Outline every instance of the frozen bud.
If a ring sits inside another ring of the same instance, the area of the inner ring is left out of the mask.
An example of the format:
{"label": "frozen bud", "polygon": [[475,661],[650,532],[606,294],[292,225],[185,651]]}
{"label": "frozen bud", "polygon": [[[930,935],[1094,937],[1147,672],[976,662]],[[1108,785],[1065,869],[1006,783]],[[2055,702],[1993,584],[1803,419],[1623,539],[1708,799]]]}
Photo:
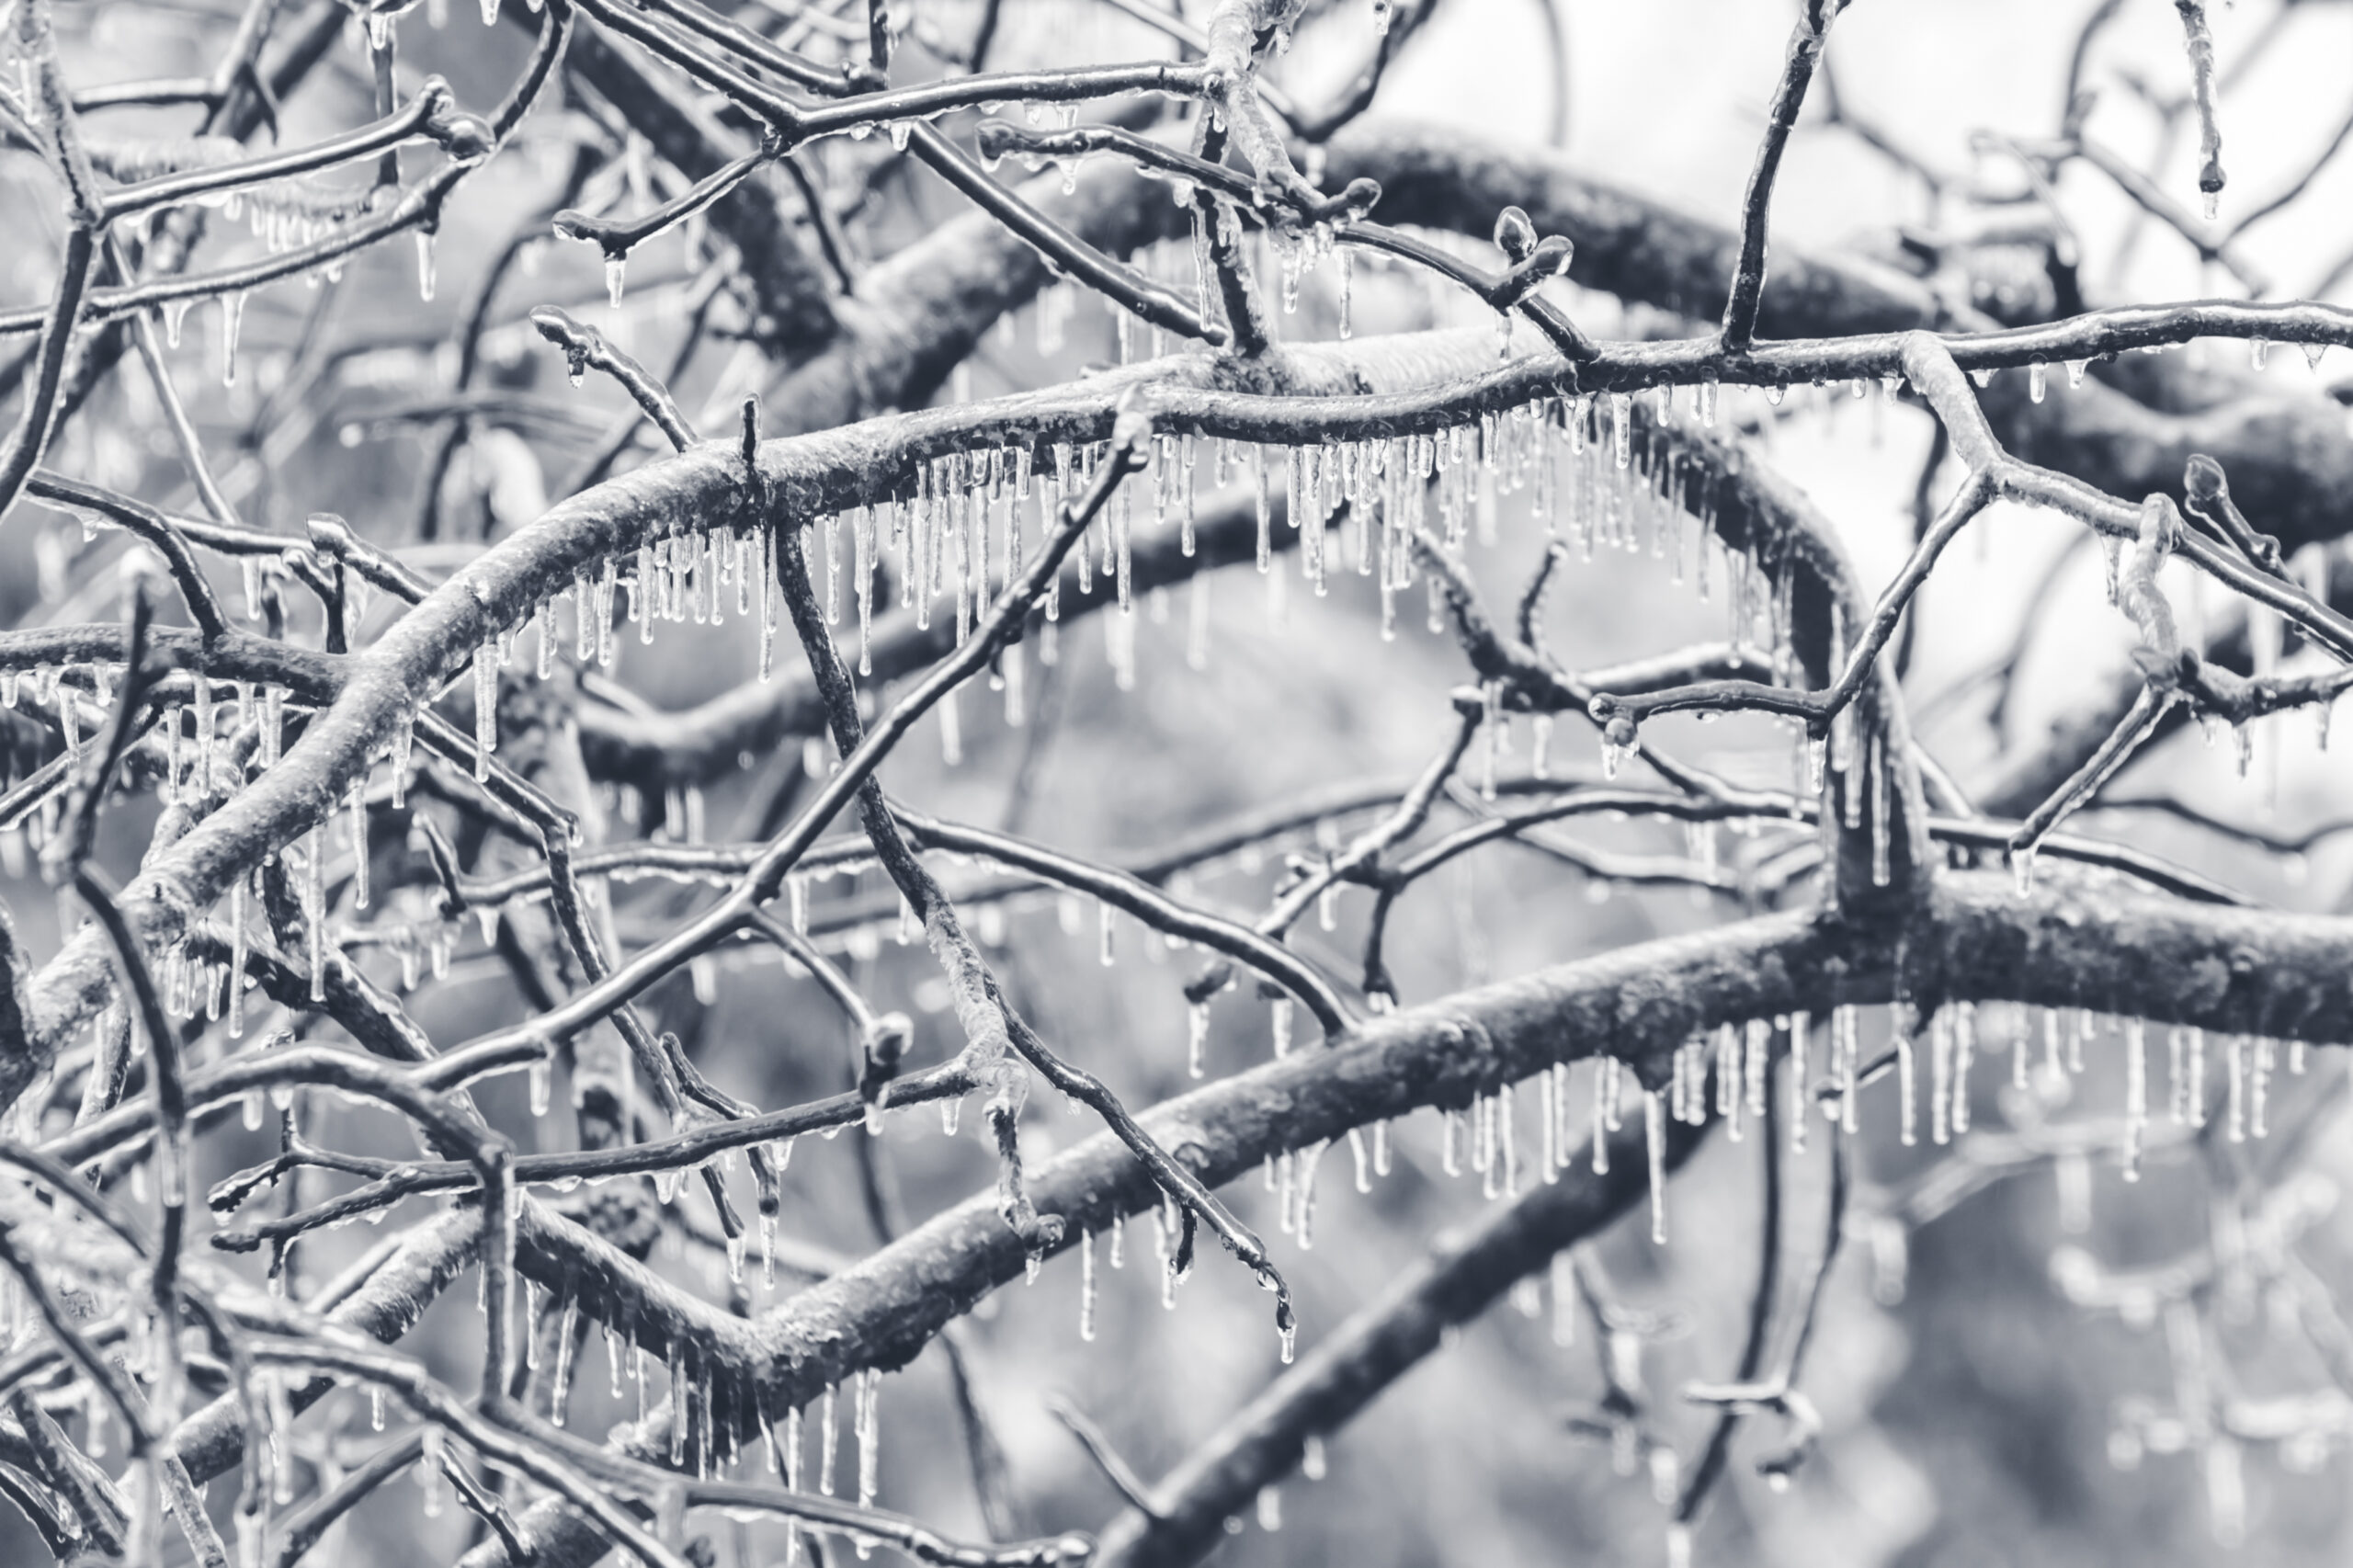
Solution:
{"label": "frozen bud", "polygon": [[478,162],[496,149],[495,134],[489,123],[475,114],[458,112],[438,115],[427,123],[426,131],[452,160],[460,164]]}
{"label": "frozen bud", "polygon": [[1523,210],[1516,206],[1505,207],[1497,218],[1494,232],[1494,243],[1515,263],[1525,259],[1537,248],[1538,237],[1533,222]]}
{"label": "frozen bud", "polygon": [[878,1064],[893,1069],[902,1059],[912,1038],[913,1023],[908,1014],[893,1011],[876,1017],[867,1033],[863,1044],[868,1057]]}
{"label": "frozen bud", "polygon": [[307,524],[308,535],[314,549],[330,557],[340,557],[353,544],[353,536],[346,521],[341,516],[331,513],[317,513],[310,515]]}
{"label": "frozen bud", "polygon": [[2211,457],[2199,453],[2190,455],[2185,469],[2184,482],[2187,496],[2194,504],[2205,504],[2228,495],[2227,479],[2221,465]]}

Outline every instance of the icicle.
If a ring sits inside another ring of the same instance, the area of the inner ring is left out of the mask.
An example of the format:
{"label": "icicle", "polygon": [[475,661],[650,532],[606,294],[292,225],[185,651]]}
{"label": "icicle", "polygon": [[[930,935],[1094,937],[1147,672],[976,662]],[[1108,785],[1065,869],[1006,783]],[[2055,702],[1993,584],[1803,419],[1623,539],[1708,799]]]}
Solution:
{"label": "icicle", "polygon": [[685,1462],[689,1427],[689,1392],[685,1346],[674,1337],[665,1359],[669,1371],[670,1418],[668,1438],[670,1465],[676,1469]]}
{"label": "icicle", "polygon": [[180,346],[184,321],[192,301],[186,298],[167,301],[163,304],[161,312],[165,326],[166,346],[176,351]]}
{"label": "icicle", "polygon": [[1206,999],[1188,1005],[1188,1075],[1196,1080],[1205,1075],[1205,1051],[1210,1030],[1211,1005]]}
{"label": "icicle", "polygon": [[879,1388],[881,1372],[871,1369],[865,1372],[858,1384],[853,1425],[858,1446],[858,1503],[861,1507],[871,1508],[879,1493]]}
{"label": "icicle", "polygon": [[1631,466],[1631,395],[1623,392],[1614,392],[1609,395],[1612,432],[1612,449],[1615,466],[1622,472]]}
{"label": "icicle", "polygon": [[1097,1285],[1094,1232],[1082,1232],[1080,1245],[1081,1284],[1079,1335],[1082,1342],[1091,1343],[1095,1339]]}
{"label": "icicle", "polygon": [[1954,1059],[1949,1124],[1954,1137],[1964,1135],[1970,1131],[1970,1077],[1976,1048],[1975,1004],[1961,1002],[1953,1005]]}
{"label": "icicle", "polygon": [[327,959],[324,868],[326,835],[323,826],[312,829],[306,847],[305,923],[308,928],[310,1001],[318,1002],[324,1000]]}
{"label": "icicle", "polygon": [[241,873],[232,886],[229,902],[229,920],[231,926],[231,955],[227,979],[228,990],[227,1006],[230,1036],[233,1039],[242,1037],[244,1027],[244,995],[247,956],[246,909],[247,879]]}
{"label": "icicle", "polygon": [[1728,1139],[1735,1143],[1742,1141],[1742,1100],[1739,1091],[1742,1074],[1741,1067],[1742,1032],[1738,1025],[1727,1023],[1719,1029],[1717,1039],[1716,1113],[1726,1121]]}
{"label": "icicle", "polygon": [[1648,1156],[1652,1239],[1654,1244],[1665,1244],[1666,1241],[1665,1181],[1665,1153],[1666,1132],[1664,1101],[1656,1091],[1644,1091],[1644,1111]]}
{"label": "icicle", "polygon": [[1868,751],[1867,783],[1870,796],[1870,824],[1871,874],[1874,886],[1886,887],[1892,882],[1893,841],[1890,769],[1884,758],[1882,743],[1874,737]]}
{"label": "icicle", "polygon": [[1597,1061],[1592,1105],[1591,1168],[1595,1175],[1608,1175],[1609,1166],[1608,1139],[1610,1100],[1614,1097],[1618,1063],[1614,1058],[1604,1057]]}
{"label": "icicle", "polygon": [[244,292],[232,290],[220,296],[223,355],[222,367],[222,385],[234,386],[236,379],[236,352],[245,298]]}
{"label": "icicle", "polygon": [[[1540,1149],[1541,1179],[1546,1186],[1557,1183],[1562,1153],[1559,1144],[1557,1096],[1560,1088],[1556,1075],[1548,1070],[1539,1074],[1539,1094]],[[1363,1173],[1363,1153],[1358,1146],[1358,1191],[1370,1190]]]}
{"label": "icicle", "polygon": [[2253,1058],[2249,1089],[2249,1129],[2255,1139],[2268,1138],[2267,1110],[2268,1087],[2276,1059],[2276,1042],[2268,1037],[2254,1040]]}
{"label": "icicle", "polygon": [[2230,1037],[2226,1049],[2228,1075],[2227,1118],[2228,1140],[2234,1143],[2245,1142],[2246,1134],[2246,1041],[2244,1036]]}
{"label": "icicle", "polygon": [[819,1409],[820,1438],[819,1488],[821,1495],[834,1495],[836,1452],[838,1437],[836,1415],[837,1385],[827,1385],[821,1397]]}
{"label": "icicle", "polygon": [[417,263],[419,299],[429,303],[435,297],[437,277],[435,261],[434,234],[430,230],[419,229],[414,233]]}
{"label": "icicle", "polygon": [[55,699],[58,720],[64,738],[64,751],[70,773],[77,777],[81,770],[83,751],[76,694],[71,687],[61,681],[56,686]]}
{"label": "icicle", "polygon": [[1792,1108],[1790,1115],[1791,1150],[1802,1154],[1805,1150],[1809,1109],[1812,1104],[1810,1065],[1809,1062],[1811,1020],[1810,1013],[1801,1011],[1790,1015],[1789,1024],[1790,1050],[1790,1076]]}
{"label": "icicle", "polygon": [[476,781],[486,781],[490,775],[490,759],[497,747],[498,663],[495,643],[484,642],[477,651],[473,664],[475,681],[475,753],[472,771]]}
{"label": "icicle", "polygon": [[[423,1492],[421,1513],[427,1518],[438,1517],[442,1507],[443,1467],[446,1450],[446,1434],[438,1425],[426,1424],[422,1434],[422,1449],[416,1474],[418,1483]],[[273,1422],[272,1442],[277,1443],[278,1437]]]}
{"label": "icicle", "polygon": [[1950,1140],[1949,1112],[1953,1054],[1953,1020],[1949,1008],[1940,1008],[1930,1017],[1931,1067],[1931,1142],[1938,1146],[1945,1146]]}
{"label": "icicle", "polygon": [[2083,385],[2088,368],[2088,360],[2067,360],[2065,368],[2067,384],[2070,390],[2077,390]]}
{"label": "icicle", "polygon": [[[621,306],[625,290],[626,256],[608,256],[604,264],[604,274],[611,308],[618,309]],[[486,6],[494,5],[497,0],[483,0]]]}
{"label": "icicle", "polygon": [[2127,1182],[2138,1182],[2147,1120],[2147,1096],[2145,1053],[2145,1026],[2143,1020],[2134,1017],[2125,1022],[2127,1083],[2126,1093],[2126,1142],[2122,1175]]}
{"label": "icicle", "polygon": [[2030,362],[2029,369],[2029,390],[2030,402],[2039,404],[2044,401],[2047,388],[2047,368],[2041,360]]}
{"label": "icicle", "polygon": [[1270,1004],[1271,1028],[1273,1055],[1278,1059],[1285,1057],[1290,1050],[1292,1038],[1292,1003],[1288,996],[1274,999]]}
{"label": "icicle", "polygon": [[357,909],[366,910],[369,903],[369,855],[366,794],[366,778],[364,774],[353,783],[349,798],[349,820],[354,858],[352,880],[353,903]]}

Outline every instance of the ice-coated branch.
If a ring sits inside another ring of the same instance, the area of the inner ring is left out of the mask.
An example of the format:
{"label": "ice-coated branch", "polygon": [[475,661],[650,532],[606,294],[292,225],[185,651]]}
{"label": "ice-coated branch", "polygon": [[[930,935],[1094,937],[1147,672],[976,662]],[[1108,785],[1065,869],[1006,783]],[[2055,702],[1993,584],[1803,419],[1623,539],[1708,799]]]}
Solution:
{"label": "ice-coated branch", "polygon": [[[1182,903],[1131,873],[999,833],[927,816],[904,805],[892,805],[892,812],[915,846],[981,857],[1057,885],[1086,892],[1164,935],[1179,937],[1221,953],[1279,985],[1308,1008],[1324,1032],[1336,1037],[1346,1031],[1351,1013],[1332,984],[1308,962],[1254,929]],[[1285,899],[1286,907],[1298,901],[1295,892]],[[1348,874],[1336,867],[1333,876]]]}
{"label": "ice-coated branch", "polygon": [[1783,71],[1767,114],[1767,129],[1755,159],[1743,202],[1741,244],[1723,312],[1721,335],[1722,347],[1733,354],[1747,350],[1755,336],[1766,271],[1770,203],[1781,157],[1802,105],[1830,27],[1847,0],[1804,0],[1800,18],[1790,35]]}
{"label": "ice-coated branch", "polygon": [[1220,347],[1228,339],[1225,329],[1140,273],[1099,253],[1015,193],[996,183],[964,153],[926,122],[917,122],[910,133],[909,149],[918,160],[1040,253],[1050,263],[1154,325]]}
{"label": "ice-coated branch", "polygon": [[231,191],[316,172],[366,158],[419,138],[432,141],[454,160],[470,164],[487,156],[496,142],[491,126],[481,118],[458,109],[449,85],[439,77],[429,77],[404,108],[374,123],[303,148],[246,161],[192,169],[142,181],[104,193],[100,219],[108,223],[162,207],[195,202]]}
{"label": "ice-coated branch", "polygon": [[38,106],[54,151],[54,165],[65,187],[68,230],[51,303],[35,316],[41,336],[33,358],[32,379],[16,426],[0,455],[0,518],[12,511],[30,473],[44,454],[58,415],[60,389],[105,225],[96,176],[80,139],[58,59],[50,0],[26,0],[17,11],[16,45],[23,80],[29,90],[28,110]]}
{"label": "ice-coated branch", "polygon": [[[2132,367],[2154,390],[2143,401],[2096,378],[2037,404],[2011,377],[1996,381],[1986,401],[2005,443],[2022,460],[2057,470],[2110,494],[2130,496],[2175,488],[2191,452],[2211,454],[2289,549],[2342,532],[2340,496],[2353,481],[2353,451],[2342,440],[2343,409],[2317,391],[2251,396],[2225,371],[2198,369],[2183,356]],[[1564,234],[1577,245],[1579,283],[1699,319],[1716,314],[1741,236],[1608,181],[1558,153],[1482,140],[1427,124],[1363,120],[1328,145],[1328,178],[1374,177],[1383,185],[1382,219],[1483,235],[1502,206],[1521,204],[1541,231]],[[1967,329],[1983,346],[1954,348],[1968,371],[2094,359],[2109,348],[2082,349],[2084,328],[2109,322],[2131,336],[2175,318],[2200,324],[2196,334],[2287,340],[2222,302],[2136,308],[2001,332],[1981,318],[1956,314],[1922,283],[1892,270],[1836,255],[1808,255],[1780,247],[1761,293],[1759,330],[1772,339],[1811,335],[1856,339],[1913,328]],[[1872,374],[1902,373],[1900,347]],[[2314,321],[2284,305],[2281,320]]]}
{"label": "ice-coated branch", "polygon": [[[1108,1524],[1098,1538],[1096,1562],[1105,1568],[1182,1568],[1203,1558],[1222,1538],[1225,1519],[1245,1510],[1253,1496],[1299,1466],[1306,1444],[1339,1431],[1398,1379],[1438,1349],[1447,1329],[1474,1320],[1521,1278],[1548,1266],[1555,1255],[1604,1231],[1644,1198],[1648,1176],[1639,1135],[1628,1132],[1599,1175],[1585,1158],[1572,1157],[1556,1184],[1537,1186],[1476,1224],[1438,1239],[1426,1257],[1363,1306],[1188,1456],[1154,1488]],[[1677,1170],[1702,1142],[1708,1126],[1673,1122],[1664,1161]]]}
{"label": "ice-coated branch", "polygon": [[2211,210],[2226,182],[2221,160],[2222,141],[2217,103],[2214,44],[2205,13],[2204,0],[2174,0],[2184,29],[2200,137],[2199,187]]}
{"label": "ice-coated branch", "polygon": [[577,385],[592,367],[613,377],[677,451],[686,449],[699,439],[669,392],[633,358],[616,347],[595,326],[581,323],[560,307],[544,304],[532,310],[529,320],[543,338],[564,352],[571,379]]}
{"label": "ice-coated branch", "polygon": [[704,210],[733,192],[762,167],[782,154],[781,144],[771,137],[752,151],[709,173],[678,196],[633,220],[617,222],[569,208],[555,214],[551,222],[555,232],[566,238],[596,245],[602,254],[614,292],[618,296],[621,276],[618,269],[637,245]]}

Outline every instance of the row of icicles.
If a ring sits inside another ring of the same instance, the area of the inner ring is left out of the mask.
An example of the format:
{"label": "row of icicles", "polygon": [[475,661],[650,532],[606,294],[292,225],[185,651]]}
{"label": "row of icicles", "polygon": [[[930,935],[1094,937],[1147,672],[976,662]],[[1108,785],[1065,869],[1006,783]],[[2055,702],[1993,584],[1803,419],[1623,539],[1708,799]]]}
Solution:
{"label": "row of icicles", "polygon": [[[1083,595],[1105,578],[1121,613],[1106,624],[1106,647],[1122,687],[1133,684],[1136,511],[1148,503],[1154,533],[1174,530],[1184,556],[1195,552],[1197,470],[1205,465],[1212,489],[1242,484],[1258,499],[1257,565],[1279,593],[1272,497],[1279,472],[1306,582],[1322,594],[1336,570],[1378,578],[1385,635],[1395,634],[1395,596],[1416,578],[1414,538],[1427,525],[1450,553],[1472,535],[1493,541],[1498,497],[1527,489],[1533,517],[1589,560],[1597,545],[1666,560],[1677,582],[1694,579],[1703,600],[1723,588],[1733,646],[1764,652],[1785,680],[1799,670],[1789,639],[1789,575],[1715,540],[1709,505],[1682,464],[1637,460],[1628,398],[1544,400],[1429,436],[1274,449],[1210,437],[1206,466],[1193,436],[1157,438],[1144,472],[1125,481],[1070,557],[1069,577]],[[1032,527],[1044,532],[1063,501],[1086,490],[1107,449],[1057,444],[1040,463],[1027,447],[951,454],[919,465],[910,495],[815,518],[810,532],[821,543],[826,618],[840,623],[847,576],[858,623],[858,671],[871,675],[876,606],[893,597],[923,631],[951,605],[960,643],[1026,562]],[[733,606],[759,627],[761,678],[771,675],[779,610],[773,593],[773,542],[765,530],[723,528],[659,535],[636,549],[631,572],[613,558],[582,573],[539,610],[538,674],[552,669],[555,605],[572,600],[576,657],[608,666],[616,654],[615,594],[625,595],[625,619],[648,643],[659,620],[719,624]],[[1058,576],[1044,594],[1040,661],[1055,658],[1063,581]],[[1188,663],[1207,663],[1208,602],[1198,574]],[[476,671],[483,694],[512,656],[510,631]],[[1023,719],[1017,654],[1001,676],[1009,722]],[[1431,581],[1432,627],[1443,629],[1438,585]],[[484,729],[482,756],[495,748],[495,732]]]}

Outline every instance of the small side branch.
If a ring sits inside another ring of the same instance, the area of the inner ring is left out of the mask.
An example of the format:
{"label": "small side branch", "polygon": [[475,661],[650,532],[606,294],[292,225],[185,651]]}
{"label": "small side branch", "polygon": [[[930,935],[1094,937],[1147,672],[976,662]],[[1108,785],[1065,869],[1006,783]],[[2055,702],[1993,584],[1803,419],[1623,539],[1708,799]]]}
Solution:
{"label": "small side branch", "polygon": [[1764,289],[1770,205],[1779,166],[1835,17],[1847,0],[1805,0],[1803,11],[1790,36],[1788,57],[1767,117],[1767,128],[1753,166],[1743,204],[1741,242],[1722,322],[1721,343],[1726,352],[1744,352],[1753,342]]}
{"label": "small side branch", "polygon": [[2215,75],[2215,51],[2202,0],[2175,0],[2185,30],[2186,47],[2192,76],[2194,100],[2200,131],[2200,169],[2198,185],[2206,199],[2210,217],[2226,181],[2221,160],[2222,139],[2219,125]]}
{"label": "small side branch", "polygon": [[616,347],[595,327],[579,322],[558,306],[543,305],[533,310],[529,318],[540,335],[565,353],[570,375],[576,384],[591,367],[613,376],[677,450],[683,450],[699,439],[669,392],[636,359]]}

